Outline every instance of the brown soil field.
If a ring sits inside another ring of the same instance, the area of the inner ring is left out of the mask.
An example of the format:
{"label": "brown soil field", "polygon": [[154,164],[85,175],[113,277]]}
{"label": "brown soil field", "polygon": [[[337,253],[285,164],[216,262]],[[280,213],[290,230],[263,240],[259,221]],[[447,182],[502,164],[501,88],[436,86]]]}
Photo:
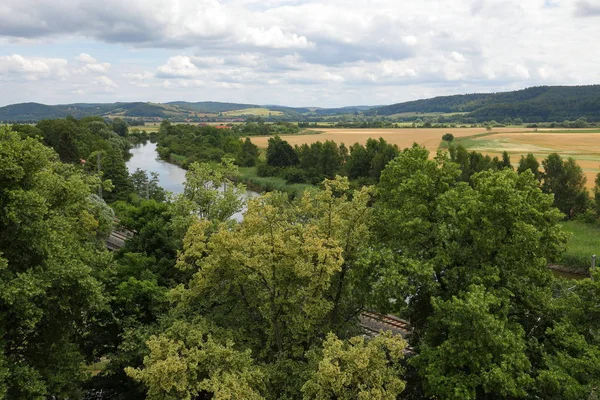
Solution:
{"label": "brown soil field", "polygon": [[[327,140],[331,140],[337,143],[343,143],[349,146],[357,142],[363,144],[370,138],[377,139],[381,137],[389,143],[397,144],[401,149],[409,147],[415,142],[427,148],[434,154],[441,142],[441,137],[446,133],[452,133],[456,138],[486,133],[485,128],[449,128],[445,129],[435,128],[409,128],[387,129],[348,129],[326,128],[320,129],[318,134],[289,135],[280,136],[285,140],[292,145],[310,144],[319,141],[323,142]],[[258,146],[266,148],[269,137],[254,137],[250,139]],[[495,128],[493,132],[521,132],[528,130],[524,128],[516,128]]]}

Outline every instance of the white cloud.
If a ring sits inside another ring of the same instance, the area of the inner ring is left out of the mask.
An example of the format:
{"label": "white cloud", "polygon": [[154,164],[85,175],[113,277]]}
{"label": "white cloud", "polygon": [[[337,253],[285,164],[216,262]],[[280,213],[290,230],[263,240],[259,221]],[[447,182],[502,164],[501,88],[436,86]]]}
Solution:
{"label": "white cloud", "polygon": [[118,88],[119,86],[111,79],[106,76],[101,76],[93,79],[93,83],[104,88]]}
{"label": "white cloud", "polygon": [[[417,2],[386,0],[327,0],[171,0],[105,0],[101,3],[78,0],[3,0],[0,9],[0,45],[15,56],[0,56],[0,79],[3,84],[3,102],[9,102],[22,96],[63,96],[56,101],[67,102],[74,90],[84,90],[92,102],[99,88],[114,90],[112,96],[137,100],[140,95],[144,100],[211,99],[222,95],[219,91],[194,90],[198,88],[231,89],[230,96],[221,100],[298,105],[344,105],[360,103],[388,103],[450,93],[492,91],[543,84],[579,84],[600,82],[597,56],[600,52],[595,23],[580,18],[600,16],[600,3],[596,0],[429,0]],[[26,85],[29,80],[54,79],[53,85]],[[31,57],[32,53],[48,56],[55,49],[60,58]],[[109,53],[114,50],[109,63],[93,57]],[[83,49],[75,54],[64,56],[69,48]]]}
{"label": "white cloud", "polygon": [[58,79],[63,78],[69,75],[67,68],[68,64],[67,60],[58,58],[26,57],[16,54],[9,56],[0,56],[0,79],[26,79],[30,80],[47,79]]}
{"label": "white cloud", "polygon": [[87,64],[93,64],[97,63],[97,60],[90,55],[85,53],[80,53],[76,58],[76,60]]}
{"label": "white cloud", "polygon": [[192,62],[192,58],[188,56],[175,56],[169,58],[166,64],[161,66],[157,69],[157,76],[164,78],[192,78],[197,77],[202,74],[202,70],[200,69]]}
{"label": "white cloud", "polygon": [[122,76],[129,79],[137,81],[150,79],[154,77],[154,74],[150,72],[146,71],[141,71],[143,72],[135,73],[123,73]]}
{"label": "white cloud", "polygon": [[90,55],[85,53],[81,53],[76,58],[76,60],[85,65],[75,71],[79,74],[84,74],[93,73],[106,74],[110,68],[112,64],[105,62],[98,62],[95,58]]}

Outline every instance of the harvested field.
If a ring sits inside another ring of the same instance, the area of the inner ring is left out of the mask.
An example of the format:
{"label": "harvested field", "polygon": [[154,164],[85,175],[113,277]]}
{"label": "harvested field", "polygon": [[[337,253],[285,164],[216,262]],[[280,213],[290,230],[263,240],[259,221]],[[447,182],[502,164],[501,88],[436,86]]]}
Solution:
{"label": "harvested field", "polygon": [[[364,144],[368,138],[373,138],[377,139],[381,137],[390,143],[396,144],[402,149],[410,146],[415,142],[426,147],[434,154],[441,142],[441,137],[446,133],[451,133],[457,138],[486,133],[485,128],[449,128],[445,129],[435,128],[428,129],[424,128],[374,129],[351,129],[319,128],[319,134],[295,135],[282,136],[282,139],[287,141],[292,145],[310,144],[319,141],[323,142],[327,140],[331,140],[337,143],[344,143],[348,146],[358,142]],[[269,137],[252,137],[251,141],[260,147],[266,147]],[[493,132],[524,132],[525,128],[496,128]],[[533,128],[529,131],[533,132]]]}
{"label": "harvested field", "polygon": [[536,132],[532,131],[512,133],[495,131],[490,134],[477,137],[461,137],[456,141],[470,150],[478,151],[491,156],[500,156],[505,150],[510,154],[513,165],[517,165],[521,156],[532,152],[540,162],[550,154],[555,152],[564,157],[573,157],[584,171],[587,179],[587,188],[593,188],[596,175],[600,170],[600,130],[574,130],[570,131],[560,130],[545,130]]}

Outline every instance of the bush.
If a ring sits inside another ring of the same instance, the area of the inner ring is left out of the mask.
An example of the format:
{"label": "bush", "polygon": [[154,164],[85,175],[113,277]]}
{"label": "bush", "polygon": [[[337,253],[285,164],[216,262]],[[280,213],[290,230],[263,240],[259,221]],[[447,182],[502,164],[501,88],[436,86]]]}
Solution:
{"label": "bush", "polygon": [[454,135],[450,133],[447,133],[442,136],[442,140],[450,143],[451,142],[454,140]]}
{"label": "bush", "polygon": [[278,167],[274,167],[269,165],[265,163],[260,163],[257,167],[257,168],[256,172],[259,177],[264,177],[279,176],[280,170]]}
{"label": "bush", "polygon": [[281,176],[289,183],[306,183],[307,181],[306,174],[302,169],[293,167],[289,167],[281,170]]}

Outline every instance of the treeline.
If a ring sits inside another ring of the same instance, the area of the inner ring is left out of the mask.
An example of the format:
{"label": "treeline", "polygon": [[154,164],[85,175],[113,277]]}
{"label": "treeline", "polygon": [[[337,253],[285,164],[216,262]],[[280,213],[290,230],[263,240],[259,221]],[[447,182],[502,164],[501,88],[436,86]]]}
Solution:
{"label": "treeline", "polygon": [[231,125],[231,129],[240,136],[259,136],[282,135],[296,134],[300,132],[300,126],[297,124],[289,122],[283,122],[265,123],[264,119],[259,117],[249,117],[244,124]]}
{"label": "treeline", "polygon": [[110,124],[100,117],[86,117],[79,120],[69,117],[63,119],[43,120],[34,125],[25,125],[15,124],[11,127],[23,137],[40,138],[44,144],[54,149],[62,162],[78,165],[90,173],[100,172],[104,182],[102,194],[104,199],[109,202],[121,199],[126,199],[133,189],[125,163],[129,156],[130,143],[127,138],[128,132],[128,126],[125,121],[118,119],[113,120]]}
{"label": "treeline", "polygon": [[521,157],[516,166],[512,165],[510,155],[505,151],[501,157],[492,157],[473,151],[469,152],[461,145],[456,146],[450,145],[449,150],[449,159],[460,166],[461,172],[457,179],[464,182],[471,182],[472,176],[485,170],[497,171],[505,169],[515,170],[519,173],[530,171],[538,182],[540,187],[544,193],[552,194],[554,199],[553,203],[568,219],[579,218],[586,222],[594,222],[600,215],[600,210],[598,206],[600,199],[600,174],[598,174],[593,199],[586,187],[587,179],[582,169],[572,157],[564,159],[557,153],[551,154],[540,164],[535,156],[531,153]]}
{"label": "treeline", "polygon": [[419,113],[458,113],[457,120],[464,118],[470,118],[478,122],[519,118],[528,123],[573,120],[584,117],[591,121],[600,121],[600,116],[597,112],[600,108],[600,85],[591,85],[589,86],[548,86],[534,87],[511,92],[482,94],[473,94],[445,96],[396,104],[372,109],[365,111],[365,115],[390,115],[415,112]]}
{"label": "treeline", "polygon": [[[597,397],[600,378],[600,312],[597,306],[600,289],[600,272],[593,271],[594,280],[564,281],[554,279],[545,265],[562,254],[567,239],[559,224],[564,216],[553,205],[553,196],[542,192],[533,167],[517,172],[493,158],[488,169],[463,176],[462,165],[443,153],[432,159],[427,150],[417,145],[399,152],[381,171],[377,185],[352,189],[348,178],[338,176],[294,200],[278,192],[250,200],[242,222],[231,221],[231,216],[242,209],[243,186],[233,184],[238,168],[226,157],[222,163],[190,163],[183,194],[167,199],[131,199],[113,204],[122,225],[137,233],[114,255],[102,248],[113,218],[112,210],[94,195],[99,179],[78,166],[60,162],[57,153],[38,140],[1,127],[0,132],[0,356],[0,397],[15,399],[205,399],[459,399],[544,399],[579,400]],[[410,321],[408,338],[385,333],[366,339],[359,317],[364,310],[397,315]],[[93,378],[85,366],[96,361],[102,365]]]}
{"label": "treeline", "polygon": [[315,184],[319,183],[324,179],[332,179],[337,175],[346,176],[359,185],[376,183],[387,163],[399,154],[399,150],[396,145],[388,144],[382,137],[378,140],[369,138],[364,146],[356,143],[348,148],[343,143],[339,145],[332,141],[319,142],[293,147],[286,141],[276,136],[269,139],[266,154],[266,161],[258,165],[257,172],[259,176],[278,176],[284,178],[290,183],[306,183]]}
{"label": "treeline", "polygon": [[226,128],[217,128],[213,126],[197,126],[186,124],[173,124],[164,120],[161,124],[157,140],[157,151],[161,158],[187,169],[189,165],[197,161],[205,162],[210,161],[219,162],[225,157],[230,157],[236,160],[237,164],[241,166],[253,166],[258,162],[259,150],[248,138],[242,140],[237,130]]}

